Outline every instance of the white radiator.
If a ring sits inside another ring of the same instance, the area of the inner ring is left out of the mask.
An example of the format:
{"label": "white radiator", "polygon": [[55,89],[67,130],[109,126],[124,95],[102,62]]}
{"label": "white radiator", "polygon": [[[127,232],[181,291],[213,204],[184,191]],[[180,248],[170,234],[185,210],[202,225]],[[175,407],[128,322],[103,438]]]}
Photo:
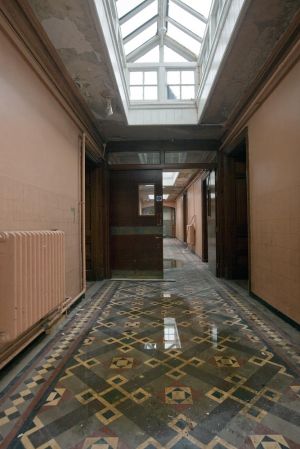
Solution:
{"label": "white radiator", "polygon": [[15,232],[0,232],[0,329],[1,345],[11,343],[46,316],[60,307],[65,299],[65,256],[64,233],[60,231],[17,231]]}

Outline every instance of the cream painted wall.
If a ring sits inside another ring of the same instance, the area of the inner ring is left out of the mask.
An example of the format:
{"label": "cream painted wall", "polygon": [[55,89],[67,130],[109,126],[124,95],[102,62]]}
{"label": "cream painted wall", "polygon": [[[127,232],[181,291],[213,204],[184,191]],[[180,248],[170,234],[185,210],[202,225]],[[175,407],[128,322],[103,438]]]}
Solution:
{"label": "cream painted wall", "polygon": [[[201,179],[198,179],[191,185],[187,192],[187,224],[194,223],[195,229],[195,234],[196,242],[195,246],[191,249],[200,257],[202,257],[202,198],[201,183]],[[183,197],[177,198],[176,207],[176,236],[179,240],[183,241]]]}
{"label": "cream painted wall", "polygon": [[300,63],[298,63],[282,81],[254,115],[248,123],[249,153],[250,205],[251,254],[251,287],[253,292],[276,308],[296,321],[300,322]]}
{"label": "cream painted wall", "polygon": [[79,222],[80,172],[79,131],[68,116],[17,50],[0,30],[0,132],[1,136],[0,153],[0,230],[35,230],[58,229],[65,231],[66,243],[66,295],[72,297],[80,292],[81,269],[80,264],[80,229]]}
{"label": "cream painted wall", "polygon": [[178,198],[176,202],[176,238],[181,241],[184,241],[184,237],[183,220],[183,198],[182,196]]}

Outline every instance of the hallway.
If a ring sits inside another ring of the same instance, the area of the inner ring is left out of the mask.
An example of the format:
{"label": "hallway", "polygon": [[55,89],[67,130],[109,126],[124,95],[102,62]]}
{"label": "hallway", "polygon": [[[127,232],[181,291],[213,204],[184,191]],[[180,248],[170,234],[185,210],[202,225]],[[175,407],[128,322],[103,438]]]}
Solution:
{"label": "hallway", "polygon": [[168,260],[165,277],[173,282],[155,282],[105,281],[91,285],[86,298],[71,313],[68,319],[48,341],[40,351],[3,390],[1,401],[0,427],[2,448],[79,449],[151,449],[158,448],[179,449],[288,448],[295,449],[300,447],[300,426],[299,405],[300,397],[299,356],[296,332],[282,321],[277,325],[279,319],[252,299],[241,289],[214,277],[200,260],[175,239],[166,239],[164,243],[164,257]]}

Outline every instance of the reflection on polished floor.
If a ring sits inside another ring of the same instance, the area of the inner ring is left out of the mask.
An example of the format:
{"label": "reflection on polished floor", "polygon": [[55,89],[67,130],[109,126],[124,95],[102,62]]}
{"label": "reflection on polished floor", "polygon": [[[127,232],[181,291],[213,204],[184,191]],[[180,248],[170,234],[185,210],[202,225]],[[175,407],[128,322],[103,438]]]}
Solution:
{"label": "reflection on polished floor", "polygon": [[165,257],[181,261],[177,266],[166,270],[176,282],[154,282],[104,281],[92,296],[77,308],[61,330],[53,336],[31,363],[24,367],[3,391],[0,421],[3,448],[78,449],[162,449],[222,449],[226,448],[265,449],[300,448],[300,385],[299,370],[300,360],[295,339],[289,339],[289,327],[276,329],[271,311],[261,314],[246,294],[214,278],[203,263],[175,240],[166,240]]}

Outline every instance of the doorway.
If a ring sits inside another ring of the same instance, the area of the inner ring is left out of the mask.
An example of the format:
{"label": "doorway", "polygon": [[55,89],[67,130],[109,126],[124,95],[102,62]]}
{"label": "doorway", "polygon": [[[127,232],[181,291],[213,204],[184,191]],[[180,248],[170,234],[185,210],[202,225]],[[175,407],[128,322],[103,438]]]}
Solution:
{"label": "doorway", "polygon": [[135,170],[111,171],[110,182],[110,254],[111,274],[112,278],[145,279],[163,278],[163,221],[162,170]]}
{"label": "doorway", "polygon": [[248,245],[249,247],[248,218],[248,196],[247,173],[247,149],[246,140],[245,138],[224,156],[224,217],[225,221],[224,238],[224,278],[237,280],[240,285],[244,287],[248,287],[249,273],[249,265],[248,261],[249,255]]}
{"label": "doorway", "polygon": [[87,281],[97,281],[108,277],[109,272],[108,257],[108,171],[103,163],[97,164],[86,158],[85,167],[85,231],[86,253],[86,277]]}

